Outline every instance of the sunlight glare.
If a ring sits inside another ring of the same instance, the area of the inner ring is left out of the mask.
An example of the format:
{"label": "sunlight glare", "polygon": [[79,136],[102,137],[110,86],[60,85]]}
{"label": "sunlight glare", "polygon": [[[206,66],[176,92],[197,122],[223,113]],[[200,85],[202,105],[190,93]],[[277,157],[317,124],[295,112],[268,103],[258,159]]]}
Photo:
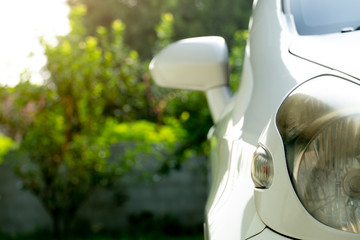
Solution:
{"label": "sunlight glare", "polygon": [[0,38],[0,84],[12,86],[16,85],[20,79],[20,74],[26,70],[32,75],[31,81],[38,84],[43,82],[40,72],[42,67],[46,64],[46,58],[43,50],[39,42],[39,38],[42,37],[50,44],[56,44],[56,36],[61,35],[65,35],[70,31],[69,22],[67,17],[70,10],[65,0],[0,0],[0,27],[1,31]]}

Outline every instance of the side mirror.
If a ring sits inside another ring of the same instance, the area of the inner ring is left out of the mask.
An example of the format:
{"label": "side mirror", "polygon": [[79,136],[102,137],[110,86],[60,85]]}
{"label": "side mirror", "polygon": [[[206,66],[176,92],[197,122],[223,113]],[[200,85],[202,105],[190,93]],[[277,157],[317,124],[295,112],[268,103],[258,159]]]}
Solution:
{"label": "side mirror", "polygon": [[181,40],[170,45],[161,51],[150,63],[150,71],[156,83],[160,86],[172,88],[195,90],[205,91],[214,87],[223,86],[228,84],[228,52],[226,44],[223,38],[219,37],[200,37]]}
{"label": "side mirror", "polygon": [[219,120],[224,109],[231,97],[229,86],[228,50],[224,39],[220,37],[212,36],[210,37],[200,37],[181,40],[170,45],[162,50],[151,62],[149,67],[155,82],[160,86],[170,88],[205,91],[212,115],[215,122]]}

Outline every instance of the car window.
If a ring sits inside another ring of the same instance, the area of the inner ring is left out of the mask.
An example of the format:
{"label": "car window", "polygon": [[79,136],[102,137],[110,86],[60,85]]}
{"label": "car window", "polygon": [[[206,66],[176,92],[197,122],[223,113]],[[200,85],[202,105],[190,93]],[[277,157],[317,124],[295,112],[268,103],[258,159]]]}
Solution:
{"label": "car window", "polygon": [[301,35],[314,35],[332,33],[340,32],[347,29],[357,29],[360,25],[360,0],[287,0],[283,2],[287,5],[290,12],[294,17],[295,24],[298,32]]}

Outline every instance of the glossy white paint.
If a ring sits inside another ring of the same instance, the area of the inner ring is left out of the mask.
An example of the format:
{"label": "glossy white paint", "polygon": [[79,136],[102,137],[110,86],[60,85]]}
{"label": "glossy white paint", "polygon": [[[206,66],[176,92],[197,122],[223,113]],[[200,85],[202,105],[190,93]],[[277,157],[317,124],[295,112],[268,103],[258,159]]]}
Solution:
{"label": "glossy white paint", "polygon": [[179,41],[170,45],[161,51],[151,62],[149,68],[154,79],[157,84],[164,87],[204,91],[206,95],[214,122],[217,123],[223,114],[223,110],[227,107],[232,97],[231,89],[229,89],[228,60],[228,50],[224,38],[213,36],[211,37],[204,37],[192,38]]}
{"label": "glossy white paint", "polygon": [[[297,34],[292,16],[288,14],[287,5],[283,8],[281,0],[255,0],[253,6],[253,15],[248,26],[250,32],[245,56],[243,72],[240,86],[234,97],[230,98],[225,84],[224,89],[211,92],[205,81],[197,80],[200,85],[193,89],[206,90],[208,100],[216,125],[209,134],[211,145],[211,186],[205,211],[206,229],[206,238],[212,240],[265,239],[269,240],[294,238],[311,240],[328,239],[360,239],[359,235],[336,230],[318,222],[310,216],[298,200],[290,180],[287,170],[283,145],[274,122],[274,117],[283,100],[294,87],[314,77],[328,74],[345,77],[358,76],[358,68],[346,58],[350,52],[345,53],[340,49],[335,51],[336,56],[343,58],[344,62],[337,63],[326,58],[331,56],[327,52],[330,46],[342,45],[345,38],[354,45],[360,38],[360,33],[347,33],[349,37],[342,37],[340,33],[313,37],[304,37]],[[250,174],[250,168],[253,154],[259,141],[273,154],[275,174],[273,184],[269,190],[254,189]],[[182,87],[169,81],[168,87]],[[322,46],[321,42],[333,39],[329,43]],[[168,75],[171,76],[173,70],[169,70]],[[322,57],[318,54],[327,54]],[[186,89],[192,88],[187,85]]]}
{"label": "glossy white paint", "polygon": [[214,122],[217,123],[224,115],[224,109],[226,109],[232,99],[232,94],[230,88],[227,86],[222,86],[224,87],[220,87],[212,88],[206,91],[206,95],[211,114]]}
{"label": "glossy white paint", "polygon": [[[212,178],[211,187],[208,200],[206,207],[206,219],[209,239],[245,239],[254,235],[263,230],[265,226],[257,216],[253,196],[253,185],[250,175],[250,170],[251,162],[247,159],[251,159],[255,147],[241,140],[236,140],[241,128],[241,121],[236,127],[232,122],[230,114],[218,125],[222,125],[215,130],[214,134],[211,139],[211,164],[212,170],[211,174]],[[234,130],[229,132],[229,129]]]}
{"label": "glossy white paint", "polygon": [[[254,7],[254,12],[250,30],[249,46],[250,50],[249,54],[254,84],[250,102],[244,117],[244,139],[255,144],[258,138],[258,134],[268,119],[272,119],[287,92],[300,83],[317,76],[328,74],[344,76],[341,71],[353,76],[359,76],[358,72],[352,59],[359,46],[354,47],[355,53],[350,53],[351,46],[355,45],[356,38],[359,42],[360,35],[356,33],[325,35],[313,37],[297,35],[293,30],[291,17],[281,13],[280,1],[258,0]],[[271,121],[266,130],[259,141],[269,149],[273,156],[275,173],[273,183],[269,190],[256,189],[254,197],[258,214],[267,226],[287,236],[299,239],[359,239],[359,235],[341,231],[328,227],[314,219],[304,208],[299,201],[291,183],[287,170],[282,141],[273,120]],[[342,47],[336,49],[337,44]],[[350,46],[342,46],[346,43]],[[288,51],[291,45],[291,52]],[[267,39],[266,44],[263,39]],[[294,54],[302,57],[296,57]],[[258,117],[260,112],[262,116]]]}
{"label": "glossy white paint", "polygon": [[228,50],[225,42],[223,38],[213,36],[215,37],[203,37],[181,40],[170,45],[161,51],[150,63],[150,70],[157,84],[164,87],[206,91],[210,89],[228,85]]}
{"label": "glossy white paint", "polygon": [[[291,18],[283,13],[281,9],[281,0],[260,0],[255,3],[252,16],[249,27],[248,52],[245,59],[245,64],[249,65],[243,69],[244,75],[241,82],[249,85],[248,82],[252,83],[252,90],[250,98],[246,97],[244,101],[249,102],[244,113],[244,119],[243,136],[244,140],[255,145],[257,144],[260,134],[272,115],[276,112],[282,100],[289,91],[298,84],[315,76],[329,72],[331,70],[297,57],[289,53],[289,46],[298,36],[293,29]],[[238,113],[236,109],[234,118],[238,119],[242,113]],[[241,105],[242,99],[239,99],[236,102]]]}
{"label": "glossy white paint", "polygon": [[305,59],[339,71],[356,78],[360,78],[360,69],[358,64],[360,61],[360,46],[359,42],[360,36],[360,31],[351,32],[340,34],[332,34],[316,36],[298,36],[290,46],[290,52],[295,55]]}

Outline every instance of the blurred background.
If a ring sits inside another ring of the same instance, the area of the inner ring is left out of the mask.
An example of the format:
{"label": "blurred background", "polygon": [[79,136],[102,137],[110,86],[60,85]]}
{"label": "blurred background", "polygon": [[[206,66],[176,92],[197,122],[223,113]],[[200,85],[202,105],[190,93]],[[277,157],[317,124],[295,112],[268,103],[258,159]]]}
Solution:
{"label": "blurred background", "polygon": [[203,210],[205,206],[209,181],[207,155],[210,149],[205,137],[212,123],[204,93],[165,89],[155,86],[148,71],[149,62],[154,55],[173,41],[190,37],[216,35],[224,37],[229,47],[230,79],[232,90],[236,91],[240,78],[252,1],[238,0],[215,1],[211,0],[15,0],[10,1],[0,0],[0,167],[0,239],[192,239],[202,239]]}

